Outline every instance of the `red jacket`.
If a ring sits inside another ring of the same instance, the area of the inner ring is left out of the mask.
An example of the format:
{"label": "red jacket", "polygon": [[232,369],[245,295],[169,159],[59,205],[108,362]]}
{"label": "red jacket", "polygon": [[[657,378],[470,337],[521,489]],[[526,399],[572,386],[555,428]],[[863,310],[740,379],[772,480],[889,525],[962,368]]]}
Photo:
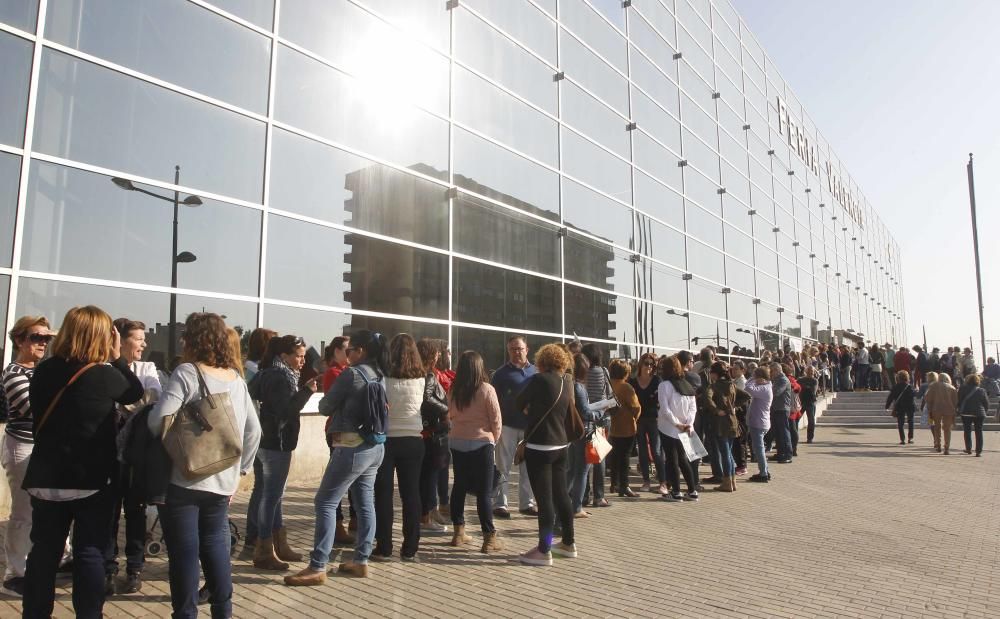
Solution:
{"label": "red jacket", "polygon": [[326,393],[330,388],[342,371],[348,367],[347,365],[342,365],[334,364],[329,366],[322,378],[322,387],[323,393]]}
{"label": "red jacket", "polygon": [[894,371],[911,371],[912,358],[908,351],[903,350],[897,352],[894,356]]}

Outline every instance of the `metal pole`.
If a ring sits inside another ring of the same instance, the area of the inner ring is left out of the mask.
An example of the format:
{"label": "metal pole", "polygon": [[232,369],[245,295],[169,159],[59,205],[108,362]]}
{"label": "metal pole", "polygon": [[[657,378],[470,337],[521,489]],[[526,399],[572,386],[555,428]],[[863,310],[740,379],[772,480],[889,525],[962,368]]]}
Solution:
{"label": "metal pole", "polygon": [[970,153],[967,168],[972,224],[976,271],[978,299],[980,334],[982,347],[983,363],[981,367],[985,369],[986,361],[985,333],[984,324],[984,311],[982,290],[980,260],[978,240],[978,234],[975,197],[973,167],[973,154]]}
{"label": "metal pole", "polygon": [[172,364],[176,354],[176,294],[175,289],[177,285],[178,224],[179,192],[176,188],[179,183],[179,164],[175,169],[175,187],[173,201],[172,244],[171,269],[171,290],[169,303],[168,344],[168,364]]}
{"label": "metal pole", "polygon": [[922,324],[923,334],[923,346],[925,353],[927,350],[927,345],[926,326]]}

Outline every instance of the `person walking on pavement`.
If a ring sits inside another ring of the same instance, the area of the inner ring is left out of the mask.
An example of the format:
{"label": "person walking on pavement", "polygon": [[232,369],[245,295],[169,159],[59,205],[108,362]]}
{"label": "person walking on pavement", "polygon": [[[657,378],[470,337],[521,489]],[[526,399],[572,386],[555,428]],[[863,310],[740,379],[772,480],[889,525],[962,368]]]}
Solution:
{"label": "person walking on pavement", "polygon": [[[915,393],[910,384],[909,372],[900,369],[896,374],[896,384],[888,394],[885,405],[886,409],[892,411],[892,415],[896,418],[901,446],[907,443],[907,439],[912,445],[914,437],[914,415],[915,411],[914,398]],[[904,433],[904,425],[908,421],[908,435]],[[901,352],[908,357],[908,353],[903,348]],[[899,358],[899,353],[897,353],[897,365]]]}
{"label": "person walking on pavement", "polygon": [[981,386],[981,377],[974,373],[968,375],[957,395],[959,412],[962,418],[966,454],[972,454],[972,433],[975,432],[975,457],[981,457],[983,446],[983,426],[989,406],[989,401],[986,392]]}
{"label": "person walking on pavement", "polygon": [[[510,519],[508,492],[510,474],[517,445],[524,437],[527,421],[523,412],[516,409],[516,398],[531,377],[537,373],[537,368],[528,361],[529,348],[525,337],[516,335],[509,338],[507,342],[508,362],[494,372],[491,382],[500,402],[502,418],[502,430],[496,446],[496,467],[499,472],[499,482],[494,490],[494,516],[503,519]],[[535,503],[525,463],[523,461],[518,468],[518,496],[520,513],[537,517],[538,512]]]}
{"label": "person walking on pavement", "polygon": [[924,397],[924,403],[927,407],[929,417],[932,422],[932,429],[935,451],[949,455],[952,428],[953,428],[958,404],[957,391],[951,383],[951,377],[943,372],[938,375],[938,380],[931,383]]}

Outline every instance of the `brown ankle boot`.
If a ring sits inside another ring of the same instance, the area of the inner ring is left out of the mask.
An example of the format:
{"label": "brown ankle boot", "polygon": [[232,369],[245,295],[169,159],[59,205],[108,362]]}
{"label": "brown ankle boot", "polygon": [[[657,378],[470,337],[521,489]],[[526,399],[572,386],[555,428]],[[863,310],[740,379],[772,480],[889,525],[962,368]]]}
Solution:
{"label": "brown ankle boot", "polygon": [[349,533],[342,520],[336,523],[335,536],[335,544],[353,544],[355,541],[355,536]]}
{"label": "brown ankle boot", "polygon": [[275,554],[273,538],[259,538],[255,547],[253,562],[255,568],[274,571],[284,571],[288,569],[289,565],[279,560]]}
{"label": "brown ankle boot", "polygon": [[296,574],[285,576],[284,581],[287,586],[317,586],[326,583],[326,570],[317,571],[308,566]]}
{"label": "brown ankle boot", "polygon": [[302,560],[302,554],[292,551],[287,542],[287,530],[283,527],[275,531],[273,539],[275,547],[275,553],[278,559],[285,561],[289,561],[298,562]]}
{"label": "brown ankle boot", "polygon": [[359,564],[350,562],[348,563],[341,563],[338,568],[338,573],[353,577],[362,578],[367,578],[368,574],[368,564]]}
{"label": "brown ankle boot", "polygon": [[454,528],[454,533],[450,545],[454,547],[459,547],[467,544],[473,541],[471,537],[465,534],[465,524],[456,524]]}
{"label": "brown ankle boot", "polygon": [[721,481],[720,485],[714,488],[715,491],[726,492],[732,492],[731,479],[730,477],[723,477]]}
{"label": "brown ankle boot", "polygon": [[484,540],[481,549],[481,553],[489,553],[498,552],[504,550],[496,532],[484,533]]}

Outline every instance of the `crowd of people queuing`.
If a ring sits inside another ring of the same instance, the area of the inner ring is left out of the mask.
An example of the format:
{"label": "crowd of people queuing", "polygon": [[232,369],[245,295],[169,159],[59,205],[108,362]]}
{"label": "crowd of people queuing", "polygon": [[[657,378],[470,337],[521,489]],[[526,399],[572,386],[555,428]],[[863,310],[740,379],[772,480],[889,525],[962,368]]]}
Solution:
{"label": "crowd of people queuing", "polygon": [[[720,493],[733,493],[754,462],[748,482],[771,483],[773,465],[791,464],[798,456],[800,418],[806,417],[806,444],[815,441],[817,401],[828,391],[888,390],[886,407],[897,418],[900,444],[912,443],[917,402],[928,415],[936,450],[948,454],[956,414],[963,420],[966,453],[982,454],[982,425],[1000,378],[1000,367],[992,358],[980,376],[970,350],[939,349],[819,345],[724,360],[712,347],[660,356],[648,351],[635,360],[609,359],[597,343],[546,343],[533,354],[526,336],[508,338],[505,363],[491,373],[478,351],[462,351],[453,369],[447,341],[362,330],[332,339],[318,364],[307,363],[307,343],[300,337],[260,328],[249,334],[244,355],[240,335],[214,313],[192,313],[184,323],[181,357],[168,375],[144,360],[145,324],[89,306],[70,309],[56,334],[44,317],[22,316],[8,333],[16,354],[1,378],[8,420],[0,455],[12,496],[3,591],[23,597],[23,617],[50,617],[58,573],[73,574],[73,607],[80,617],[100,617],[106,596],[141,591],[148,506],[156,506],[166,548],[173,617],[195,617],[200,603],[209,603],[212,617],[232,616],[229,505],[243,475],[254,472],[243,555],[259,571],[280,573],[305,560],[306,566],[283,579],[288,586],[323,585],[329,571],[350,577],[367,577],[370,563],[392,560],[395,493],[402,505],[401,561],[419,562],[421,533],[451,533],[450,545],[462,549],[474,543],[464,516],[467,495],[474,495],[483,554],[498,553],[506,547],[498,522],[512,518],[513,509],[538,521],[538,541],[517,557],[526,565],[552,565],[553,557],[576,558],[575,520],[591,516],[588,510],[653,492],[666,502],[697,502],[707,484]],[[194,477],[167,458],[158,442],[177,417],[208,394],[227,394],[241,448],[239,457],[222,471]],[[316,491],[313,548],[304,556],[289,545],[282,504],[294,453],[301,438],[301,413],[317,390],[330,456]],[[335,569],[328,567],[335,543],[354,547]],[[124,577],[119,577],[117,539],[124,515]],[[631,487],[632,454],[636,453],[641,486]],[[511,475],[519,471],[515,506]],[[699,475],[704,460],[712,476]]]}

